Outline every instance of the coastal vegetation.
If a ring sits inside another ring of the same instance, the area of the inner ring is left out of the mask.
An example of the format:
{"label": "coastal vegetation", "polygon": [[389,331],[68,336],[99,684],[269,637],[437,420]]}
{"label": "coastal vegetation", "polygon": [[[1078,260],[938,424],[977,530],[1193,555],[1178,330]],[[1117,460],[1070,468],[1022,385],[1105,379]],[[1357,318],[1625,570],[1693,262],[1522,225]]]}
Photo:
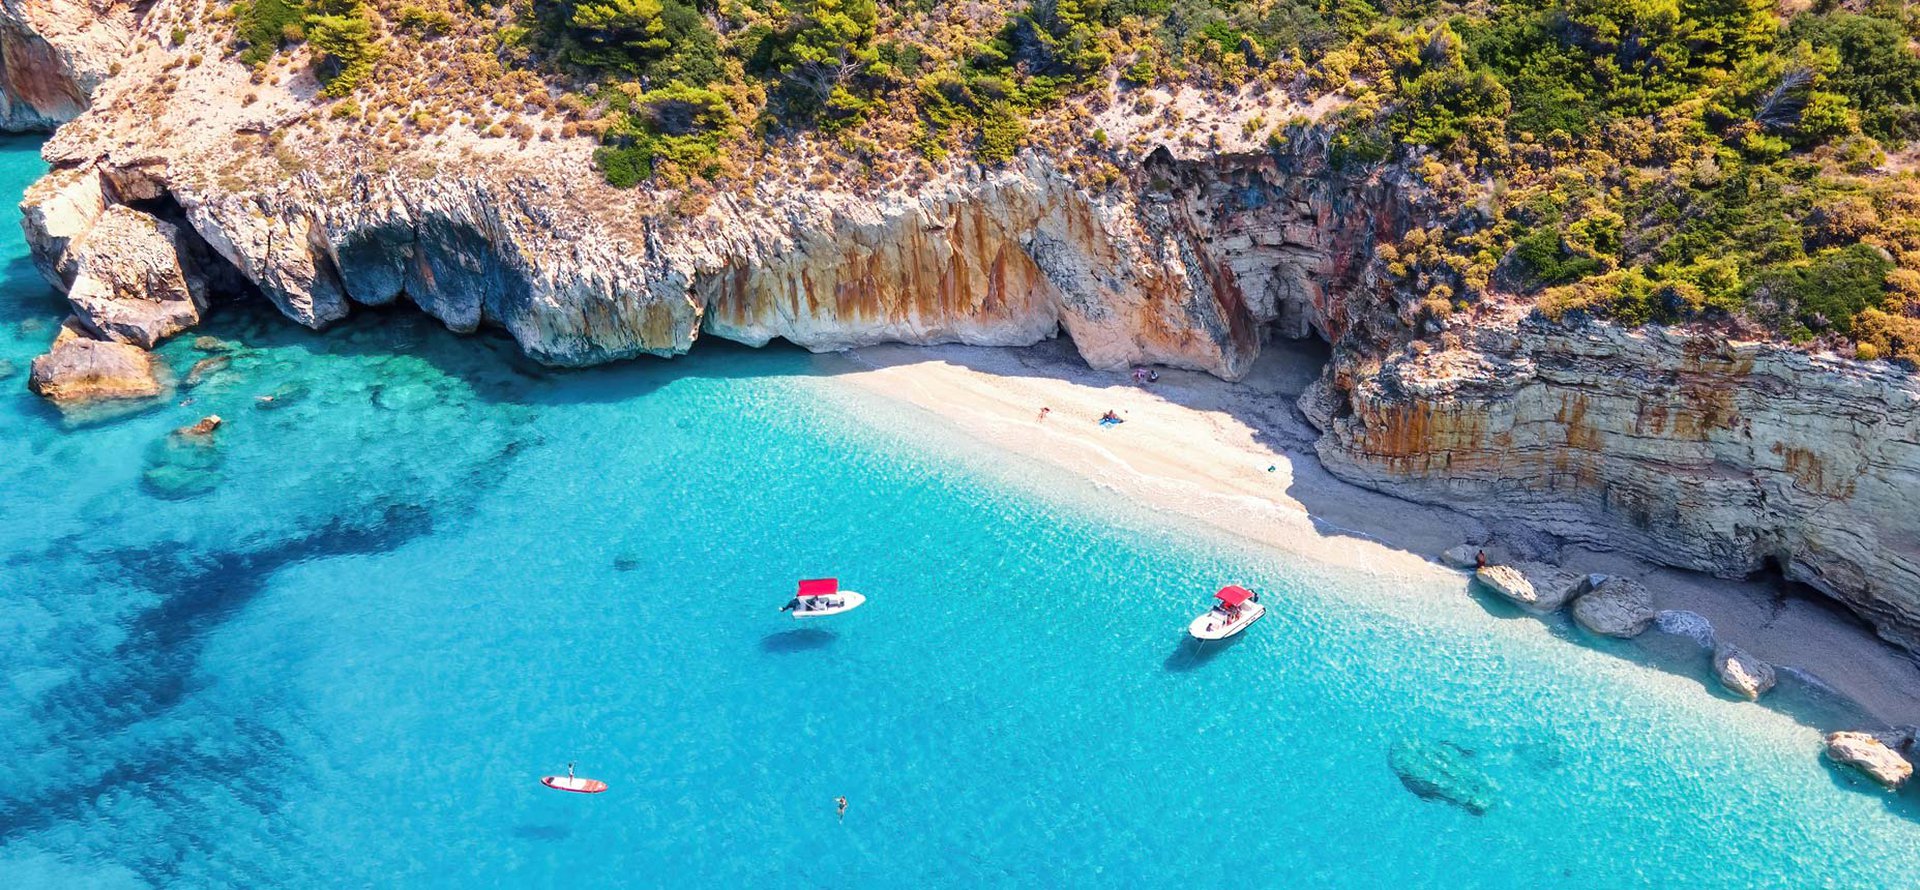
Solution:
{"label": "coastal vegetation", "polygon": [[1913,145],[1920,132],[1920,14],[1894,0],[1777,5],[1769,0],[1024,0],[1003,2],[784,0],[243,0],[231,5],[235,53],[256,66],[303,44],[338,115],[362,123],[390,144],[456,127],[523,141],[585,135],[598,140],[597,172],[615,187],[650,186],[691,199],[749,182],[782,152],[814,158],[814,184],[909,184],[946,162],[1006,163],[1025,147],[1039,146],[1091,188],[1105,187],[1143,148],[1087,124],[1092,112],[1118,102],[1172,116],[1150,93],[1184,84],[1224,91],[1247,87],[1339,102],[1319,121],[1248,119],[1282,152],[1302,125],[1327,130],[1330,161],[1353,176],[1386,164],[1409,168],[1457,213],[1378,249],[1386,269],[1431,318],[1445,318],[1498,295],[1525,295],[1551,318],[1713,324],[1851,351],[1860,357],[1920,360],[1920,188]]}

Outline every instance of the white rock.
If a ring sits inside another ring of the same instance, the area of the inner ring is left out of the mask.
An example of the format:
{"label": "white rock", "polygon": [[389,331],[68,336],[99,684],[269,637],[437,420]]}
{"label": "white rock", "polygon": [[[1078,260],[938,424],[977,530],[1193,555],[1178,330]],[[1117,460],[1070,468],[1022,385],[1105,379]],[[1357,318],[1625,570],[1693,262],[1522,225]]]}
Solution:
{"label": "white rock", "polygon": [[1897,789],[1909,779],[1913,772],[1912,764],[1874,735],[1862,732],[1844,731],[1830,734],[1826,738],[1826,754],[1835,761],[1854,767],[1889,789]]}
{"label": "white rock", "polygon": [[1582,627],[1594,633],[1621,638],[1636,637],[1654,623],[1657,614],[1653,608],[1651,593],[1642,585],[1625,579],[1613,578],[1605,581],[1575,601],[1572,608],[1573,617]]}
{"label": "white rock", "polygon": [[1531,612],[1545,614],[1557,611],[1578,589],[1580,578],[1566,571],[1540,563],[1523,563],[1518,566],[1491,565],[1476,570],[1475,578],[1501,596]]}
{"label": "white rock", "polygon": [[1715,647],[1713,655],[1713,667],[1723,687],[1754,701],[1776,684],[1776,674],[1772,666],[1732,644],[1723,643]]}

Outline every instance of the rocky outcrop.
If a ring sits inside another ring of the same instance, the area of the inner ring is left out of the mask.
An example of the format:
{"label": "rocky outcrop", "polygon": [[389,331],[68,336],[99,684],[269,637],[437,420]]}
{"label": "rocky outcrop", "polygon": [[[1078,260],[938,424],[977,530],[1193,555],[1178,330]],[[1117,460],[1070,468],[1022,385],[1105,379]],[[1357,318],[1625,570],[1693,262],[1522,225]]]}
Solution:
{"label": "rocky outcrop", "polygon": [[1912,777],[1913,767],[1909,761],[1875,735],[1863,732],[1843,731],[1829,734],[1826,738],[1826,753],[1830,759],[1858,770],[1888,789],[1898,789]]}
{"label": "rocky outcrop", "polygon": [[162,339],[197,324],[205,306],[204,281],[182,269],[180,257],[186,255],[174,226],[122,204],[108,208],[65,252],[62,266],[73,273],[67,296],[76,316],[85,326],[103,338],[151,349]]}
{"label": "rocky outcrop", "polygon": [[1517,566],[1491,565],[1477,569],[1474,576],[1477,581],[1504,598],[1530,612],[1544,614],[1555,612],[1580,591],[1582,577],[1556,567],[1540,563],[1523,563]]}
{"label": "rocky outcrop", "polygon": [[[1150,362],[1240,377],[1275,327],[1296,336],[1349,323],[1330,294],[1366,272],[1354,250],[1405,223],[1405,212],[1356,213],[1362,206],[1403,207],[1411,184],[1388,173],[1340,174],[1325,168],[1324,136],[1303,128],[1296,152],[1183,160],[1156,154],[1127,184],[1088,190],[1036,153],[1000,170],[961,169],[915,192],[789,194],[754,205],[725,196],[695,219],[643,219],[633,232],[617,233],[595,215],[572,210],[566,186],[531,177],[357,175],[340,184],[300,175],[274,190],[237,193],[194,177],[175,180],[166,163],[83,160],[64,167],[30,193],[24,205],[30,242],[41,270],[58,283],[72,282],[79,239],[106,207],[132,200],[175,207],[197,246],[299,323],[320,329],[361,306],[408,300],[455,330],[502,326],[534,357],[562,366],[685,352],[702,332],[756,345],[780,338],[819,351],[885,342],[1018,345],[1066,333],[1095,368]],[[58,164],[78,149],[49,148]]]}
{"label": "rocky outcrop", "polygon": [[1715,672],[1721,683],[1725,688],[1750,700],[1754,700],[1775,686],[1776,674],[1772,666],[1754,657],[1742,649],[1731,644],[1722,643],[1716,646],[1712,655],[1712,661]]}
{"label": "rocky outcrop", "polygon": [[1883,635],[1911,646],[1920,640],[1920,510],[1912,509],[1913,492],[1920,491],[1920,380],[1895,367],[1866,365],[1765,344],[1656,328],[1628,331],[1604,325],[1562,326],[1535,319],[1491,320],[1444,345],[1400,348],[1376,364],[1337,360],[1316,397],[1324,433],[1316,449],[1332,473],[1367,486],[1499,520],[1516,520],[1575,542],[1630,551],[1659,562],[1736,578],[1776,565],[1788,576],[1827,592],[1873,622]]}
{"label": "rocky outcrop", "polygon": [[1610,578],[1575,600],[1571,610],[1573,618],[1580,626],[1593,633],[1620,638],[1635,638],[1653,624],[1657,614],[1652,607],[1652,595],[1644,586],[1626,579]]}
{"label": "rocky outcrop", "polygon": [[126,55],[137,4],[123,0],[0,0],[0,130],[15,131],[49,130],[79,115],[87,106],[90,95]]}
{"label": "rocky outcrop", "polygon": [[85,406],[94,402],[148,398],[159,395],[163,389],[157,360],[143,349],[126,344],[94,339],[83,330],[76,319],[68,319],[48,353],[33,361],[28,385],[35,392],[66,408]]}

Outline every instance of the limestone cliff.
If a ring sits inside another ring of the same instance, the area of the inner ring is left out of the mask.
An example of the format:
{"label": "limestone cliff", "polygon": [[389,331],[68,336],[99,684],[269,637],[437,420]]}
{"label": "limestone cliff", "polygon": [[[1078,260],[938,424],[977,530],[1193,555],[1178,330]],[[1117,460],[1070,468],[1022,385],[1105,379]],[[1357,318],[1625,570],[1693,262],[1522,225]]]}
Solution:
{"label": "limestone cliff", "polygon": [[117,60],[128,50],[134,5],[124,0],[0,0],[0,131],[48,131],[84,111],[93,90],[115,69]]}
{"label": "limestone cliff", "polygon": [[1081,187],[1037,151],[1002,169],[963,168],[921,189],[868,195],[826,190],[747,201],[724,196],[695,219],[642,218],[621,233],[602,216],[577,210],[568,185],[526,176],[359,174],[335,184],[301,173],[270,190],[229,191],[197,175],[175,176],[176,161],[144,155],[125,163],[115,153],[62,168],[31,190],[23,207],[36,262],[59,287],[71,288],[73,256],[109,209],[136,208],[192,233],[203,251],[182,251],[188,272],[242,281],[301,324],[321,328],[361,306],[406,299],[457,331],[499,325],[540,360],[569,366],[687,350],[702,332],[756,345],[780,338],[819,351],[883,342],[1019,345],[1066,333],[1097,368],[1144,361],[1200,369],[1233,379],[1246,371],[1271,325],[1288,337],[1346,323],[1328,295],[1366,272],[1363,247],[1376,227],[1397,225],[1394,213],[1357,212],[1365,207],[1404,207],[1405,183],[1380,174],[1349,176],[1329,170],[1311,129],[1302,129],[1299,151],[1184,158],[1157,152],[1125,184],[1098,190]]}
{"label": "limestone cliff", "polygon": [[1370,487],[1491,517],[1513,519],[1576,542],[1630,550],[1657,561],[1735,578],[1773,565],[1843,601],[1896,641],[1920,646],[1920,418],[1920,382],[1908,372],[1707,333],[1593,325],[1565,327],[1511,312],[1441,346],[1419,341],[1381,358],[1340,360],[1302,404],[1325,432],[1317,450],[1331,472]]}

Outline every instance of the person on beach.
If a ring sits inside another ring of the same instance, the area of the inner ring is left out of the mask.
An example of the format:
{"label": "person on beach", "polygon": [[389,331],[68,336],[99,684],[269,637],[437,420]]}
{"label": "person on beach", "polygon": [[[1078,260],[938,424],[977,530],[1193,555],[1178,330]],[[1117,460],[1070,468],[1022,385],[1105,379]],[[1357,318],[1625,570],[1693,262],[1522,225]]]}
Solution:
{"label": "person on beach", "polygon": [[1042,406],[1038,415],[1038,420],[1044,421],[1050,413],[1050,407]]}
{"label": "person on beach", "polygon": [[1476,568],[1486,568],[1488,564],[1487,557],[1483,549],[1476,552]]}
{"label": "person on beach", "polygon": [[1118,423],[1122,421],[1113,410],[1109,410],[1099,419],[1104,423]]}
{"label": "person on beach", "polygon": [[848,801],[846,797],[840,796],[835,799],[837,815],[840,821],[844,821],[844,816],[848,806]]}

